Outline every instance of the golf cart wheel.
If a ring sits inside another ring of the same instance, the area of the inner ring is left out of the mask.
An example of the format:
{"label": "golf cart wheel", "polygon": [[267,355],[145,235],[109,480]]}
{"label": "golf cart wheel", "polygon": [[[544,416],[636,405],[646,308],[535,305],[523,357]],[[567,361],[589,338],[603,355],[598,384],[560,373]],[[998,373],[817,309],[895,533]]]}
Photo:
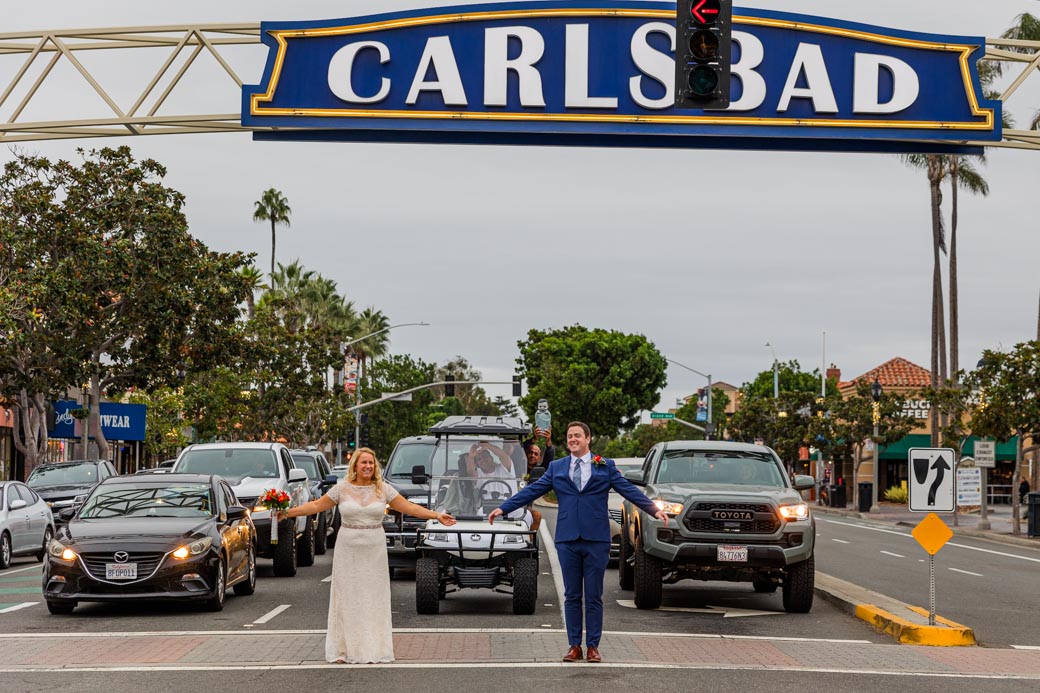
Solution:
{"label": "golf cart wheel", "polygon": [[439,614],[440,572],[438,561],[431,558],[419,558],[416,564],[415,592],[416,598],[416,610],[418,614]]}
{"label": "golf cart wheel", "polygon": [[535,558],[521,558],[516,561],[513,571],[513,613],[517,615],[529,615],[535,613],[537,598],[538,563]]}
{"label": "golf cart wheel", "polygon": [[634,587],[634,569],[630,562],[629,562],[633,555],[632,546],[628,539],[627,531],[627,527],[622,526],[619,542],[618,575],[618,580],[619,588],[623,590],[632,590]]}

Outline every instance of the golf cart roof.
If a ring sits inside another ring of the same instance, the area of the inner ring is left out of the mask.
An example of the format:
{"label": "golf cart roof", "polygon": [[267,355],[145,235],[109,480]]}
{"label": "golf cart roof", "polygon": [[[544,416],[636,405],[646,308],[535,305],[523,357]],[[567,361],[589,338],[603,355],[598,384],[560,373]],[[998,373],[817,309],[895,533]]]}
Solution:
{"label": "golf cart roof", "polygon": [[441,436],[477,435],[486,436],[513,436],[524,437],[529,436],[532,430],[530,425],[525,423],[518,417],[472,416],[449,416],[429,428],[428,432],[432,435]]}

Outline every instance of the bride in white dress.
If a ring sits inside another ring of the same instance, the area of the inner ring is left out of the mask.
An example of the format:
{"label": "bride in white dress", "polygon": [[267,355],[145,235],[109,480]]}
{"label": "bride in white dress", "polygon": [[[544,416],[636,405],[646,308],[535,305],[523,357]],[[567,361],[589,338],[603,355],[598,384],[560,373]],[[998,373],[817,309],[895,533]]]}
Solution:
{"label": "bride in white dress", "polygon": [[383,481],[375,454],[370,448],[360,448],[353,454],[345,478],[321,498],[279,513],[280,518],[315,514],[339,506],[341,525],[335,546],[325,651],[327,661],[339,663],[378,663],[394,661],[388,564],[382,522],[386,505],[406,515],[437,520],[446,526],[456,523],[451,514],[435,512],[407,501],[390,484]]}

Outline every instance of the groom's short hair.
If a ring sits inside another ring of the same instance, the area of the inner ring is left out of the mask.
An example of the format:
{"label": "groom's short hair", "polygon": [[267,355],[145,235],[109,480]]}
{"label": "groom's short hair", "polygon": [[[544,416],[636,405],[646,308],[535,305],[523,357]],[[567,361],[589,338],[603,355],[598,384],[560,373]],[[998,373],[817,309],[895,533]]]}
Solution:
{"label": "groom's short hair", "polygon": [[583,422],[576,421],[568,424],[565,430],[568,431],[574,427],[578,427],[582,429],[586,437],[591,437],[591,431],[589,426]]}

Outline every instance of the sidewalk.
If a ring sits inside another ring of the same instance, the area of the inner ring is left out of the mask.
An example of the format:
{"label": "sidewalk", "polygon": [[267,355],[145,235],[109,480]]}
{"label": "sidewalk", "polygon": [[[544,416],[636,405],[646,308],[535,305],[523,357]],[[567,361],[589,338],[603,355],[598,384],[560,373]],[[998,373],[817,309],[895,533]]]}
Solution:
{"label": "sidewalk", "polygon": [[[1021,520],[1021,534],[1017,537],[1012,535],[1011,505],[998,505],[988,508],[988,519],[992,528],[988,530],[977,529],[980,519],[979,514],[957,513],[957,526],[954,526],[954,515],[950,513],[939,513],[939,517],[951,528],[956,535],[987,539],[1011,545],[1040,548],[1040,538],[1028,538],[1027,533],[1028,520]],[[916,526],[925,517],[924,513],[910,512],[904,504],[879,503],[879,513],[860,513],[850,507],[845,509],[814,505],[810,506],[813,511],[822,514],[829,514],[880,521],[910,527]]]}
{"label": "sidewalk", "polygon": [[[825,671],[863,672],[897,674],[974,675],[1040,679],[1040,651],[1005,649],[912,647],[868,642],[650,633],[605,633],[601,646],[606,666]],[[122,633],[83,635],[0,635],[0,672],[101,670],[134,667],[166,669],[267,669],[323,666],[324,633],[320,631],[295,631],[249,632],[226,631],[215,633]],[[541,631],[496,629],[456,631],[418,632],[401,629],[394,633],[397,662],[386,666],[462,666],[483,665],[559,666],[567,638],[561,631]]]}

